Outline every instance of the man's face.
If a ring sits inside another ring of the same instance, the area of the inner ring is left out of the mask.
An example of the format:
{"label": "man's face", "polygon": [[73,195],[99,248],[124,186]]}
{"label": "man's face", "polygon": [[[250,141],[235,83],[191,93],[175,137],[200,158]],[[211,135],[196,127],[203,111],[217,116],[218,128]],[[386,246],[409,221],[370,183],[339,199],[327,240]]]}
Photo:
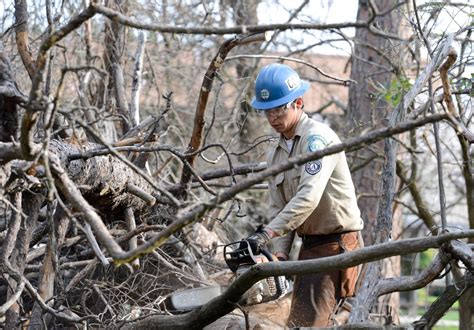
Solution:
{"label": "man's face", "polygon": [[294,104],[290,103],[279,107],[268,110],[264,112],[266,116],[269,123],[276,132],[283,134],[291,130],[297,120],[297,111],[295,111]]}

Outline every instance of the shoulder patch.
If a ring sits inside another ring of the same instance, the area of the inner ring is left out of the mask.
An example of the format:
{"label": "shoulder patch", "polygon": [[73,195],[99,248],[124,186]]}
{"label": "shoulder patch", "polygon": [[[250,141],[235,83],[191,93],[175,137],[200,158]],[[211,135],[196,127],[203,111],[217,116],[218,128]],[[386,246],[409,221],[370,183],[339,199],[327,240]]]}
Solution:
{"label": "shoulder patch", "polygon": [[315,134],[317,135],[311,135],[307,137],[308,143],[308,151],[311,152],[312,152],[323,149],[327,146],[327,142],[325,138],[323,136],[319,135]]}
{"label": "shoulder patch", "polygon": [[315,161],[311,161],[305,164],[305,170],[308,174],[313,175],[319,173],[322,168],[322,164],[321,160],[317,160]]}

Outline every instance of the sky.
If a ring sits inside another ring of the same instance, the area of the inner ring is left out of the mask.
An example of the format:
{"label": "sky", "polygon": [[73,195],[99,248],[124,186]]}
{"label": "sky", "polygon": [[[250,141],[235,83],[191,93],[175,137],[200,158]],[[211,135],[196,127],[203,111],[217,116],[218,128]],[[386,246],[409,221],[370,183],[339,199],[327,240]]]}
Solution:
{"label": "sky", "polygon": [[[301,13],[302,19],[293,21],[295,23],[305,23],[304,16],[309,16],[313,21],[316,20],[322,23],[355,22],[357,17],[358,5],[358,0],[310,0],[303,11]],[[437,21],[436,28],[431,31],[432,34],[451,33],[458,31],[461,27],[466,27],[474,21],[474,0],[459,0],[455,3],[464,3],[472,6],[463,8],[463,10],[448,7],[443,9]],[[264,24],[283,23],[289,19],[288,9],[296,9],[302,4],[304,0],[280,1],[284,5],[276,5],[274,0],[266,0],[258,8],[259,21]],[[325,54],[350,55],[350,47],[347,42],[335,43],[336,47],[326,46],[319,46],[313,49],[314,52]],[[304,34],[300,31],[284,32],[290,33],[296,38],[301,38],[304,44],[313,44],[321,37],[320,31],[314,34],[317,37],[310,37],[308,34]],[[471,73],[474,73],[474,65],[466,68],[465,76],[470,78]],[[356,30],[352,29],[345,29],[344,32],[349,36],[354,36]],[[420,13],[420,18],[422,22],[428,17],[428,13]],[[417,7],[429,1],[426,0],[416,0]],[[460,43],[453,45],[459,49]],[[411,21],[415,21],[415,17],[411,17]],[[326,34],[326,38],[328,32],[321,32]],[[334,33],[331,37],[335,37]]]}
{"label": "sky", "polygon": [[[358,0],[310,0],[299,16],[304,18],[292,21],[295,23],[308,23],[310,19],[314,23],[315,18],[319,23],[355,22],[357,16]],[[288,9],[297,9],[304,0],[294,1],[280,1],[285,6],[276,6],[274,1],[269,1],[265,1],[259,6],[258,11],[259,21],[264,24],[283,23],[288,20]],[[314,50],[319,53],[336,54],[342,54],[347,55],[351,48],[344,42],[335,44],[339,49],[328,46],[321,46]],[[297,36],[302,35],[303,43],[310,44],[314,43],[317,38],[312,38],[308,35],[304,34],[300,31],[293,31],[292,34]],[[352,37],[355,33],[354,29],[346,29],[343,31]],[[321,33],[317,31],[314,35],[319,37]],[[308,20],[304,19],[308,16]]]}
{"label": "sky", "polygon": [[[351,22],[355,22],[358,8],[358,0],[309,0],[309,2],[298,16],[301,19],[292,21],[304,23],[310,21],[324,23]],[[259,21],[263,24],[280,23],[287,22],[289,16],[288,9],[293,10],[299,7],[306,0],[263,0],[258,8]],[[460,27],[465,26],[474,20],[474,10],[471,6],[470,11],[470,15],[462,12],[458,9],[444,10],[438,21],[437,30],[433,31],[434,33],[443,32],[451,32],[459,30]],[[312,31],[311,33],[303,33],[300,29],[290,32],[286,30],[285,34],[292,34],[294,38],[302,40],[302,44],[313,44],[321,38],[321,33],[328,38],[329,32]],[[326,54],[335,54],[348,55],[350,52],[350,46],[345,42],[335,43],[335,47],[327,46],[319,46],[311,51]],[[0,1],[0,17],[3,16],[4,7],[11,8],[13,0]],[[456,3],[464,3],[474,5],[474,0],[457,0]],[[354,35],[354,29],[345,29],[344,31],[349,37]],[[428,2],[427,0],[415,0],[418,6]],[[3,27],[6,28],[8,27],[4,22]],[[337,37],[332,33],[331,38]]]}

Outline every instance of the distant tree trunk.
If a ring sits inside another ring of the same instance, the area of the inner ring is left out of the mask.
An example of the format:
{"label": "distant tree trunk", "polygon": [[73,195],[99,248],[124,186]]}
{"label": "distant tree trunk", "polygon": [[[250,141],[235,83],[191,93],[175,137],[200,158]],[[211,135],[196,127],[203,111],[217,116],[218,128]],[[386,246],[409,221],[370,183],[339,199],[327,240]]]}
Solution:
{"label": "distant tree trunk", "polygon": [[[104,50],[103,59],[108,75],[108,80],[101,81],[101,85],[97,94],[98,108],[110,114],[116,115],[120,115],[120,120],[115,122],[113,121],[104,121],[101,133],[108,142],[114,142],[117,138],[117,134],[120,136],[128,130],[129,125],[126,120],[128,113],[123,112],[114,96],[117,92],[115,83],[116,71],[119,70],[119,74],[123,74],[121,68],[121,60],[124,49],[125,27],[117,22],[107,20],[105,26]],[[105,2],[107,6],[123,14],[127,13],[127,1],[121,0],[109,0]]]}
{"label": "distant tree trunk", "polygon": [[[253,88],[247,88],[245,97],[241,97],[239,111],[237,117],[242,126],[239,133],[240,146],[244,149],[249,145],[252,140],[261,134],[261,125],[260,121],[257,117],[257,114],[253,112],[248,102],[251,98],[253,94]],[[254,25],[258,24],[257,7],[260,1],[230,1],[233,10],[235,23],[237,25]],[[253,79],[252,74],[253,66],[248,64],[245,59],[243,59],[238,61],[236,65],[237,75],[239,79],[249,78],[245,81],[249,82],[249,86],[253,86],[251,82]],[[239,49],[239,53],[246,54],[257,54],[261,45],[253,44],[243,46]],[[251,162],[247,155],[239,155],[239,161],[243,163]]]}
{"label": "distant tree trunk", "polygon": [[[377,81],[387,86],[395,76],[392,72],[383,68],[389,68],[385,59],[375,51],[379,50],[391,57],[394,52],[398,51],[388,39],[375,35],[366,29],[356,29],[354,52],[352,56],[351,79],[355,80],[357,84],[352,84],[349,90],[349,96],[348,119],[353,129],[353,134],[356,135],[369,128],[382,126],[382,119],[386,118],[391,108],[384,99],[376,97],[377,91],[373,82]],[[376,218],[380,184],[380,175],[383,163],[383,143],[378,145],[376,149],[366,149],[356,155],[353,166],[372,159],[373,160],[352,174],[359,196],[359,204],[363,217],[366,221],[365,239],[368,244],[373,242],[372,234],[373,222]],[[385,31],[395,34],[399,33],[400,17],[394,13],[376,19],[378,25]],[[357,20],[366,21],[370,15],[367,0],[360,0]],[[382,12],[394,5],[397,1],[391,0],[383,0],[376,2]],[[374,49],[369,48],[363,44],[370,44]]]}
{"label": "distant tree trunk", "polygon": [[[473,165],[474,148],[470,145],[466,139],[460,136],[459,139],[461,145],[463,157],[463,174],[466,184],[467,214],[468,212],[469,225],[470,229],[474,229],[474,163]],[[472,287],[467,289],[465,294],[462,295],[459,300],[459,322],[460,329],[466,329],[474,324],[474,288]],[[474,244],[474,239],[471,237],[468,241],[469,244]]]}
{"label": "distant tree trunk", "polygon": [[17,103],[23,98],[23,94],[20,91],[15,81],[8,56],[2,52],[0,52],[0,142],[11,142],[14,140],[18,140],[18,133],[19,123]]}
{"label": "distant tree trunk", "polygon": [[[358,84],[352,84],[349,91],[348,121],[354,135],[359,135],[365,130],[381,127],[384,118],[388,118],[388,114],[392,108],[383,97],[377,97],[376,81],[387,87],[395,77],[394,73],[400,72],[397,68],[401,67],[400,58],[400,49],[393,40],[374,34],[367,29],[356,29],[354,52],[352,56],[351,79],[355,80]],[[375,242],[377,213],[381,186],[381,175],[383,163],[383,142],[357,152],[353,159],[353,167],[362,166],[353,173],[353,179],[358,195],[358,201],[365,224],[363,234],[366,246]],[[392,11],[391,13],[375,19],[374,24],[379,30],[396,35],[401,35],[401,20],[402,16],[399,11]],[[392,258],[385,264],[383,272],[385,276],[396,276],[400,274],[400,263],[399,258]],[[358,21],[367,21],[372,14],[368,0],[360,0],[357,18]],[[398,1],[392,0],[380,0],[375,3],[379,12],[383,12],[395,6]],[[391,316],[398,320],[398,294],[391,296],[387,305],[391,307]],[[395,210],[393,219],[392,232],[392,237],[396,237],[400,230],[400,214]],[[393,63],[387,60],[393,58]]]}

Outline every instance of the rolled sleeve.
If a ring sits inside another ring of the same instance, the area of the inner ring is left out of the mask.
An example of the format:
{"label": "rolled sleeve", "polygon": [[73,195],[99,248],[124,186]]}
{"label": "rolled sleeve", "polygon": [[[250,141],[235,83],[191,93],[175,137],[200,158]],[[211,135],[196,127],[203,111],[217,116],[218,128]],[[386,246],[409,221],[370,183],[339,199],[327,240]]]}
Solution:
{"label": "rolled sleeve", "polygon": [[283,253],[289,256],[293,242],[295,234],[295,231],[292,231],[286,235],[275,238],[272,241],[274,254],[279,253]]}

